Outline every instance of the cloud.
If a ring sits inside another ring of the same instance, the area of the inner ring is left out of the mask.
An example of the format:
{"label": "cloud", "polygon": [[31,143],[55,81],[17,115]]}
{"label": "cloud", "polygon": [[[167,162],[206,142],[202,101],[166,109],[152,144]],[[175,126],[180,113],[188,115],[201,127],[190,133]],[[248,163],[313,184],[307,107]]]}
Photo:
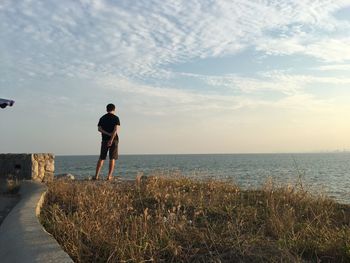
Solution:
{"label": "cloud", "polygon": [[[22,66],[18,58],[31,59],[30,67],[45,75],[47,66],[54,72],[70,75],[81,76],[106,73],[135,79],[156,78],[166,77],[169,73],[163,70],[164,65],[174,64],[198,58],[218,57],[235,54],[250,46],[254,46],[268,54],[305,54],[328,61],[344,61],[350,59],[348,38],[337,35],[339,31],[349,32],[350,27],[348,21],[338,20],[333,16],[334,12],[349,4],[349,1],[328,1],[324,0],[310,1],[267,1],[248,2],[243,0],[229,1],[220,0],[214,1],[195,0],[191,1],[139,1],[131,6],[129,1],[100,1],[83,0],[79,1],[2,1],[0,21],[4,39],[3,47],[10,50],[12,45],[16,45],[16,52],[7,60],[15,61]],[[279,30],[278,35],[270,35],[275,30]],[[88,64],[95,66],[89,68]]]}
{"label": "cloud", "polygon": [[[329,90],[339,87],[344,87],[350,84],[350,77],[338,77],[296,74],[283,71],[271,71],[267,72],[262,72],[254,77],[249,78],[233,75],[215,76],[201,75],[199,74],[179,73],[180,75],[195,79],[210,87],[207,91],[199,90],[187,90],[165,86],[158,87],[135,82],[122,78],[111,76],[99,80],[100,86],[126,100],[129,104],[133,111],[148,115],[168,116],[177,115],[187,116],[194,115],[202,116],[204,112],[210,111],[212,114],[221,115],[227,115],[242,111],[259,111],[263,109],[278,110],[290,110],[300,112],[330,112],[339,106],[336,102],[337,97],[327,95],[321,96],[317,96],[310,91],[310,87],[317,87],[321,85],[327,85]],[[224,88],[225,92],[221,92]]]}
{"label": "cloud", "polygon": [[217,87],[223,87],[235,91],[239,91],[244,94],[253,94],[257,92],[272,91],[283,94],[288,96],[297,94],[305,90],[308,85],[329,84],[330,87],[334,87],[338,85],[346,85],[350,84],[350,79],[348,76],[344,77],[341,76],[333,77],[325,75],[321,76],[313,75],[291,73],[287,71],[274,70],[274,71],[259,72],[253,77],[244,77],[232,74],[222,75],[204,75],[189,73],[179,73],[180,75],[200,80],[210,86]]}
{"label": "cloud", "polygon": [[317,67],[315,68],[316,70],[325,71],[350,71],[350,64],[329,64],[331,65],[326,65]]}
{"label": "cloud", "polygon": [[[335,78],[304,75],[294,75],[282,72],[250,72],[250,76],[240,76],[234,73],[223,76],[214,76],[192,75],[185,72],[179,75],[201,80],[211,88],[210,92],[203,90],[189,91],[183,86],[171,82],[180,76],[168,66],[206,58],[231,56],[251,47],[261,51],[266,55],[306,55],[323,61],[344,63],[350,59],[349,40],[350,24],[345,20],[339,20],[334,16],[335,12],[349,5],[349,1],[310,0],[306,1],[250,1],[242,0],[228,1],[222,0],[212,1],[206,0],[178,1],[142,0],[132,4],[128,1],[86,0],[74,1],[2,1],[0,5],[0,28],[3,38],[0,47],[1,68],[5,68],[27,78],[58,77],[65,78],[90,79],[115,92],[123,93],[133,104],[144,112],[162,114],[173,112],[184,112],[199,111],[208,107],[220,111],[227,111],[271,105],[298,107],[297,99],[318,102],[312,94],[306,93],[305,88],[308,84],[327,83],[334,85],[349,83],[347,78]],[[261,95],[265,90],[281,94],[276,100]],[[153,104],[158,105],[158,110],[152,111]],[[85,87],[73,87],[83,92]]]}
{"label": "cloud", "polygon": [[344,37],[346,38],[332,39],[324,39],[320,41],[311,44],[307,46],[305,53],[306,54],[323,59],[324,61],[335,62],[339,62],[350,61],[350,48],[349,50],[350,42],[350,37]]}
{"label": "cloud", "polygon": [[292,36],[293,37],[273,38],[267,38],[261,43],[257,45],[257,50],[263,51],[271,55],[307,55],[328,62],[342,62],[350,60],[350,52],[349,48],[350,44],[350,37],[339,37],[335,39],[320,37],[317,39],[308,37]]}
{"label": "cloud", "polygon": [[138,83],[132,82],[126,79],[111,76],[103,78],[99,81],[100,85],[109,91],[115,94],[122,94],[122,96],[128,103],[133,110],[140,113],[148,115],[161,115],[165,116],[174,115],[181,113],[190,114],[202,114],[203,110],[212,110],[216,112],[224,112],[236,110],[244,108],[256,107],[258,102],[248,97],[240,96],[228,96],[217,94],[205,94],[199,91],[198,92],[181,90],[176,88],[164,87],[156,87]]}
{"label": "cloud", "polygon": [[215,90],[220,91],[224,89],[227,98],[233,98],[244,101],[238,108],[230,108],[227,104],[220,102],[221,105],[225,105],[227,111],[256,109],[256,110],[271,109],[278,111],[284,110],[300,112],[333,112],[338,110],[342,107],[340,102],[344,95],[344,91],[350,83],[350,76],[338,76],[336,77],[331,74],[324,73],[320,76],[317,71],[316,74],[298,74],[287,71],[278,71],[273,71],[260,72],[253,77],[244,77],[230,74],[226,75],[206,75],[183,73],[179,74],[196,79],[213,88],[208,88],[211,93],[207,95],[212,99],[216,97],[213,93]]}

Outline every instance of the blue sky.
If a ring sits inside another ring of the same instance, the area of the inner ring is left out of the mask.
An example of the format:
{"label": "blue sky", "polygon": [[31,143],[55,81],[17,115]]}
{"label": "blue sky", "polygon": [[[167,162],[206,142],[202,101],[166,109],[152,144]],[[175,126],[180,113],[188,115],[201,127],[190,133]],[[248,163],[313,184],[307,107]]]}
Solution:
{"label": "blue sky", "polygon": [[0,97],[16,100],[15,106],[1,111],[1,125],[0,152],[52,152],[58,154],[97,154],[100,139],[96,126],[99,117],[103,114],[107,103],[115,102],[121,122],[121,153],[223,153],[332,151],[338,149],[350,149],[349,99],[350,95],[350,1],[308,0],[299,1],[277,0],[249,1],[245,0],[141,1],[81,0],[42,1],[36,0],[1,0],[0,5]]}

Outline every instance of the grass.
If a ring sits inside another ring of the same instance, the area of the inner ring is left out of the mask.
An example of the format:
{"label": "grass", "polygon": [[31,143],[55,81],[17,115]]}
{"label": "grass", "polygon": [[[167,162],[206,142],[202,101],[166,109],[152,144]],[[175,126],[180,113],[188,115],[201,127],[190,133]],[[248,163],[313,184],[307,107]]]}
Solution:
{"label": "grass", "polygon": [[275,187],[271,182],[259,190],[242,190],[235,185],[216,181],[201,181],[180,177],[173,178],[165,177],[152,177],[140,185],[129,183],[79,182],[55,181],[49,185],[49,189],[41,215],[41,221],[45,228],[54,236],[75,262],[350,262],[350,208],[325,198],[312,196],[302,189],[294,187]]}

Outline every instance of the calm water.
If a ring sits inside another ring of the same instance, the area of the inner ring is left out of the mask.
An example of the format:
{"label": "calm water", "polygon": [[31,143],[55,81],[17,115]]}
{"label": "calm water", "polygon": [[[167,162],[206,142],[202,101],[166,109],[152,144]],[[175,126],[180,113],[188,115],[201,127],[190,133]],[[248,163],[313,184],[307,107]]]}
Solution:
{"label": "calm water", "polygon": [[[138,172],[143,172],[147,175],[155,171],[159,171],[167,173],[175,171],[187,176],[192,176],[200,178],[217,178],[234,182],[240,186],[245,188],[258,187],[263,184],[270,178],[275,182],[279,184],[296,184],[300,176],[305,187],[311,191],[324,193],[342,202],[350,203],[350,153],[328,153],[326,154],[254,154],[178,155],[122,155],[118,161],[115,174],[128,179],[134,178]],[[65,173],[71,173],[80,178],[85,178],[94,175],[95,166],[98,156],[56,156],[56,174]],[[105,163],[102,175],[105,176],[107,172],[108,163]]]}

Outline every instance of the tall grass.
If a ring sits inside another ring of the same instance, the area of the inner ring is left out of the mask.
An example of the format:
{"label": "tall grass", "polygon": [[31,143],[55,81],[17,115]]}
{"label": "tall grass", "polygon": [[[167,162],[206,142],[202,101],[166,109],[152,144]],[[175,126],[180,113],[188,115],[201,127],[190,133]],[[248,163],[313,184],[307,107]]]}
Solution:
{"label": "tall grass", "polygon": [[76,262],[302,262],[306,261],[319,262],[350,262],[350,211],[348,207],[320,197],[313,197],[303,190],[290,187],[275,187],[271,184],[265,185],[263,189],[242,191],[236,185],[214,181],[198,181],[181,177],[173,179],[166,177],[152,177],[140,185],[128,183],[80,182],[55,181],[49,185],[49,190],[41,215],[41,222]]}

